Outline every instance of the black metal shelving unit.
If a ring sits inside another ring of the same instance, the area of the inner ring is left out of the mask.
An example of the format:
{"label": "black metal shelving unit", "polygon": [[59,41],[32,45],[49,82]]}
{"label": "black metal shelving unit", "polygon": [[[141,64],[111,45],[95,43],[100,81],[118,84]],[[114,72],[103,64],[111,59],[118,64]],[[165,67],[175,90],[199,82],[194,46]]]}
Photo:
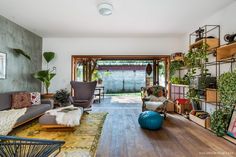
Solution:
{"label": "black metal shelving unit", "polygon": [[[199,46],[204,43],[208,44],[208,34],[211,34],[212,31],[216,31],[215,34],[216,35],[215,40],[216,43],[218,39],[218,44],[215,46],[210,45],[210,49],[208,49],[208,56],[213,55],[213,61],[203,63],[206,68],[213,67],[213,68],[215,71],[215,76],[217,80],[222,73],[222,65],[229,64],[230,64],[230,68],[229,71],[233,72],[233,68],[235,61],[236,63],[236,57],[232,56],[229,58],[218,60],[217,59],[217,49],[221,47],[220,41],[221,37],[220,25],[206,25],[202,27],[199,28],[204,29],[204,31],[202,41],[200,41],[192,42],[192,38],[196,38],[196,33],[195,31],[190,34],[189,37],[189,48],[195,48]],[[207,111],[207,106],[210,104],[215,106],[215,110],[218,110],[222,105],[218,99],[217,96],[217,88],[216,91],[216,101],[214,102],[206,102],[206,98],[204,98],[200,99],[201,105],[202,110],[203,110],[202,106],[204,105],[204,111]],[[233,138],[227,135],[223,137],[223,138],[230,142],[231,142],[234,144],[236,144],[236,139]],[[179,69],[179,77],[181,77],[181,72],[182,70],[186,70],[189,68],[183,67]],[[187,95],[182,92],[183,93],[179,93],[179,94],[179,97],[184,97]],[[211,131],[211,130],[212,129],[204,127],[207,129]],[[178,94],[178,93],[172,93],[176,95]],[[186,88],[186,86],[181,87],[184,88]],[[186,91],[186,89],[183,89],[183,91]],[[197,77],[197,76],[198,75],[194,76]]]}

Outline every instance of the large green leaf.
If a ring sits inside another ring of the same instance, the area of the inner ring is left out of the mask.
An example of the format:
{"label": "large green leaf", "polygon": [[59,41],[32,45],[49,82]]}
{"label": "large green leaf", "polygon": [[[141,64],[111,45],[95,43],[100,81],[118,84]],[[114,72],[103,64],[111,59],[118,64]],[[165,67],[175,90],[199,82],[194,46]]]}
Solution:
{"label": "large green leaf", "polygon": [[14,52],[19,55],[22,55],[28,59],[31,60],[31,57],[27,54],[25,54],[27,53],[20,49],[13,49]]}
{"label": "large green leaf", "polygon": [[47,63],[48,63],[55,57],[55,53],[53,52],[44,52],[43,55]]}
{"label": "large green leaf", "polygon": [[33,74],[34,78],[35,78],[43,82],[43,83],[46,88],[47,94],[48,92],[48,87],[49,89],[51,79],[57,74],[53,73],[52,73],[48,70],[44,70],[40,71],[36,72],[38,73]]}

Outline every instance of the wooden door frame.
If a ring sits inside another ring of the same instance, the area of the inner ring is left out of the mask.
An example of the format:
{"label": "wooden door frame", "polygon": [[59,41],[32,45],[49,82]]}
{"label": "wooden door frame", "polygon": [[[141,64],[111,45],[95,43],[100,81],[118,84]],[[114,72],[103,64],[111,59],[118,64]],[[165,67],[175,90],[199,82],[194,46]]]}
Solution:
{"label": "wooden door frame", "polygon": [[[170,55],[72,55],[71,58],[71,80],[75,80],[75,70],[74,66],[76,65],[77,67],[77,61],[80,59],[85,58],[92,59],[110,60],[154,60],[164,60],[166,64],[166,83],[167,81],[166,87],[168,91],[170,91],[169,78],[169,69],[170,59]],[[156,67],[155,65],[153,71],[154,71]],[[170,93],[171,92],[168,92],[168,96]],[[154,82],[157,80],[153,80]]]}

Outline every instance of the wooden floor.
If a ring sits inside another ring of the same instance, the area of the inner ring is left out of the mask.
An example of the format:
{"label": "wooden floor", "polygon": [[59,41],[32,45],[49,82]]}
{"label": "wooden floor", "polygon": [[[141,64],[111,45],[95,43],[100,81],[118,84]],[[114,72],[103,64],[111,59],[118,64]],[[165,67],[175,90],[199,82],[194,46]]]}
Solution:
{"label": "wooden floor", "polygon": [[97,153],[97,157],[195,157],[202,156],[212,157],[222,156],[227,157],[236,157],[236,145],[216,136],[211,132],[184,118],[176,114],[168,114],[167,118],[164,122],[163,128],[157,131],[152,131],[141,129],[137,121],[141,110],[141,104],[140,97],[132,97],[117,96],[105,98],[101,104],[94,104],[93,112],[102,111],[110,112],[109,113],[105,122]]}

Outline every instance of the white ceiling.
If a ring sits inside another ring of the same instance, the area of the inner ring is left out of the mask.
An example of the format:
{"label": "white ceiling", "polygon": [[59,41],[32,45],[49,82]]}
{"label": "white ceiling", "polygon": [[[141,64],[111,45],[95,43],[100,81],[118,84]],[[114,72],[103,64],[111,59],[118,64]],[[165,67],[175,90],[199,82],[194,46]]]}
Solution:
{"label": "white ceiling", "polygon": [[114,7],[113,15],[105,17],[98,14],[97,7],[99,0],[0,0],[0,15],[1,15],[30,30],[43,37],[148,37],[171,36],[176,36],[188,32],[193,25],[196,26],[201,21],[233,2],[235,0],[110,0]]}

